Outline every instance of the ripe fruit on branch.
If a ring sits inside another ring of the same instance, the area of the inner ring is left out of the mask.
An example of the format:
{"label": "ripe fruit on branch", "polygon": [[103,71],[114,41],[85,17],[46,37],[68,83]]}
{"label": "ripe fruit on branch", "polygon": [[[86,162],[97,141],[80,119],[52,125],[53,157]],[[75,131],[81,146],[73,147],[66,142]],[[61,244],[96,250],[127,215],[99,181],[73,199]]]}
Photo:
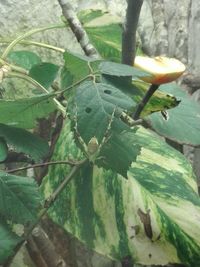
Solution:
{"label": "ripe fruit on branch", "polygon": [[134,66],[145,71],[146,71],[153,75],[149,77],[141,77],[142,80],[149,83],[154,84],[160,85],[160,84],[172,82],[182,75],[185,70],[185,65],[178,60],[174,58],[170,58],[162,56],[155,57],[153,58],[142,56],[136,56]]}

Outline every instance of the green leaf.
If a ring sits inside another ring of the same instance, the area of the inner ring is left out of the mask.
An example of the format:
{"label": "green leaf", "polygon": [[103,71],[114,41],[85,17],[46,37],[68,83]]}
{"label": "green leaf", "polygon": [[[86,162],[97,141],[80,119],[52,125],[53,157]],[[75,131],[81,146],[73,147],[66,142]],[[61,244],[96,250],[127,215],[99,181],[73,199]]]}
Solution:
{"label": "green leaf", "polygon": [[101,63],[100,62],[99,69],[102,74],[105,74],[115,76],[130,76],[137,77],[137,78],[150,76],[150,74],[144,71],[142,71],[134,67],[128,66],[128,65],[111,62],[107,62],[105,61]]}
{"label": "green leaf", "polygon": [[[196,181],[191,168],[184,156],[166,144],[156,136],[145,129],[141,126],[135,133],[135,143],[143,147],[137,161],[133,161],[132,165],[127,174],[127,180],[115,172],[94,166],[90,164],[83,166],[80,171],[70,182],[58,198],[49,212],[50,217],[57,223],[92,249],[104,255],[119,261],[128,255],[132,257],[135,264],[150,265],[166,265],[170,263],[182,263],[192,267],[200,265],[200,223],[200,201],[197,191]],[[80,158],[80,151],[75,144],[68,124],[63,129],[55,149],[54,160],[63,159],[67,157]],[[70,170],[70,166],[51,167],[47,177],[43,181],[42,190],[46,198],[51,194]],[[129,140],[125,135],[125,142],[130,145]]]}
{"label": "green leaf", "polygon": [[[87,10],[80,13],[79,17],[84,24],[84,28],[88,35],[90,40],[96,48],[103,59],[105,59],[117,62],[121,62],[121,50],[122,22],[121,18],[108,12],[97,10]],[[136,43],[136,53],[140,55],[144,55],[145,54],[141,51],[140,44]]]}
{"label": "green leaf", "polygon": [[34,179],[30,178],[12,175],[1,171],[0,174],[0,216],[6,220],[10,220],[14,223],[20,223],[24,224],[29,223],[36,219],[38,210],[40,204],[40,200],[41,200],[37,185]]}
{"label": "green leaf", "polygon": [[167,93],[172,94],[178,97],[181,101],[178,107],[168,111],[169,118],[166,122],[160,114],[153,114],[147,118],[154,130],[159,133],[159,134],[177,142],[183,144],[187,144],[196,146],[200,144],[200,105],[189,97],[185,92],[180,89],[177,85],[173,84],[169,84],[161,86],[161,90]]}
{"label": "green leaf", "polygon": [[64,89],[63,87],[67,87],[76,82],[79,81],[87,76],[91,73],[91,69],[93,69],[93,71],[96,71],[98,65],[100,61],[100,60],[90,58],[90,57],[85,56],[69,52],[66,51],[63,55],[64,57],[65,62],[65,66],[62,71],[61,81],[62,87]]}
{"label": "green leaf", "polygon": [[56,109],[56,107],[53,101],[53,99],[54,95],[52,94],[41,95],[28,98],[26,98],[15,100],[0,100],[0,123],[16,126],[22,128],[34,128],[38,119],[45,117]]}
{"label": "green leaf", "polygon": [[8,258],[14,254],[14,249],[18,244],[21,240],[21,238],[15,234],[9,226],[1,219],[0,220],[0,264],[4,264]]}
{"label": "green leaf", "polygon": [[79,19],[81,22],[81,23],[85,24],[92,21],[97,18],[101,17],[105,14],[108,13],[102,10],[88,9],[86,10],[81,10],[78,14]]}
{"label": "green leaf", "polygon": [[111,126],[112,126],[108,134],[109,136],[106,141],[102,147],[98,157],[100,158],[96,163],[97,165],[103,167],[108,170],[111,169],[127,178],[127,171],[131,165],[132,162],[136,160],[137,157],[140,153],[141,147],[137,143],[135,133],[136,129],[131,129],[126,125],[119,120],[114,119]]}
{"label": "green leaf", "polygon": [[[119,77],[107,75],[103,75],[103,79],[102,80],[103,82],[111,85],[116,87],[129,97],[138,104],[142,99],[147,91],[149,87],[149,84],[143,82],[138,80],[133,80],[132,84],[128,83],[127,82],[125,77]],[[176,107],[179,103],[180,101],[174,97],[174,96],[159,90],[156,90],[156,91],[150,99],[150,100],[147,104],[142,112],[141,117],[144,117],[154,112],[162,111],[168,109]],[[133,108],[130,113],[131,115],[134,111],[134,110]]]}
{"label": "green leaf", "polygon": [[47,89],[48,89],[56,78],[58,73],[59,68],[60,67],[54,64],[50,63],[43,62],[45,63],[42,63],[35,65],[30,69],[29,73],[30,77],[31,77],[34,79]]}
{"label": "green leaf", "polygon": [[[91,81],[88,81],[81,84],[77,89],[77,93],[75,101],[76,108],[75,115],[77,122],[77,130],[75,130],[75,136],[81,135],[86,147],[90,140],[95,137],[97,139],[98,145],[102,147],[97,156],[97,164],[103,166],[107,169],[113,169],[124,175],[126,177],[127,170],[140,151],[140,147],[134,144],[134,131],[117,118],[120,116],[122,111],[127,109],[131,109],[135,104],[132,100],[116,88],[107,84],[99,83],[95,83]],[[133,145],[131,146],[124,142],[124,138],[125,136],[129,138]],[[121,158],[120,163],[116,163],[116,158]]]}
{"label": "green leaf", "polygon": [[4,138],[0,138],[0,162],[4,161],[6,159],[8,154],[8,150],[7,143],[6,143]]}
{"label": "green leaf", "polygon": [[85,27],[85,29],[90,39],[93,44],[97,49],[102,58],[117,62],[120,62],[121,54],[121,29],[119,25],[117,24],[109,24],[111,25],[107,25],[99,27]]}
{"label": "green leaf", "polygon": [[15,150],[19,152],[22,152],[29,155],[36,161],[38,161],[45,157],[48,154],[49,150],[48,142],[33,134],[23,129],[18,128],[5,125],[0,123],[0,137],[3,137],[9,145],[12,145]]}
{"label": "green leaf", "polygon": [[121,56],[121,40],[122,30],[120,25],[122,24],[121,18],[107,12],[96,10],[89,10],[85,11],[85,16],[86,20],[88,20],[84,28],[86,31],[88,35],[90,40],[96,48],[103,59],[106,59],[117,62],[120,62]]}
{"label": "green leaf", "polygon": [[[134,130],[130,129],[126,124],[122,122],[119,118],[123,110],[131,109],[135,104],[132,100],[115,87],[102,83],[95,83],[92,81],[86,81],[77,88],[77,92],[75,100],[76,109],[75,114],[77,126],[77,131],[75,128],[75,136],[80,134],[87,147],[87,145],[94,136],[98,141],[98,146],[102,146],[97,157],[97,164],[103,166],[108,169],[113,169],[126,176],[127,170],[140,151],[140,147],[134,144]],[[132,143],[132,147],[124,142],[124,136],[129,137]],[[120,163],[116,164],[116,160],[113,159],[119,157],[121,158]]]}
{"label": "green leaf", "polygon": [[30,70],[33,66],[41,63],[41,59],[36,53],[29,51],[21,50],[23,51],[14,51],[9,53],[8,58],[9,62],[17,65],[27,70]]}
{"label": "green leaf", "polygon": [[86,81],[80,85],[77,89],[76,103],[77,109],[77,118],[78,130],[86,143],[88,143],[92,137],[96,137],[100,143],[103,138],[105,133],[108,127],[109,121],[111,120],[111,116],[115,108],[117,108],[117,113],[121,113],[123,110],[127,110],[132,108],[135,104],[131,99],[116,88],[112,86],[102,83],[95,83],[92,81]]}

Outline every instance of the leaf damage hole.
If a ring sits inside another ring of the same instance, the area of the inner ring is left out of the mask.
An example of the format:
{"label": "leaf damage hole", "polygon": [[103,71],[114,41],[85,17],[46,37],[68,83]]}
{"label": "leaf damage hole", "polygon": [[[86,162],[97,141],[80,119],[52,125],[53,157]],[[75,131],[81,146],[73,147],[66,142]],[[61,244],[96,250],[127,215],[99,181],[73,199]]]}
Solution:
{"label": "leaf damage hole", "polygon": [[92,110],[90,107],[86,107],[85,111],[86,113],[90,113]]}
{"label": "leaf damage hole", "polygon": [[107,89],[103,91],[105,92],[103,93],[107,94],[111,94],[112,92],[112,91]]}

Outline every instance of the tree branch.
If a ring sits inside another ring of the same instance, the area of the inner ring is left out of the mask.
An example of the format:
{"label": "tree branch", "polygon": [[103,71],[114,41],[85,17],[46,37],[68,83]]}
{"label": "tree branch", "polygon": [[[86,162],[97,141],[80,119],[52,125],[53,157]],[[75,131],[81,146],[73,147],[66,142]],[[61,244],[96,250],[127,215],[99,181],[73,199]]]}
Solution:
{"label": "tree branch", "polygon": [[126,19],[123,27],[122,40],[122,63],[125,64],[133,66],[134,64],[135,55],[136,51],[136,32],[139,18],[140,12],[143,2],[143,0],[127,0],[128,5],[127,8],[126,15]]}
{"label": "tree branch", "polygon": [[[127,4],[126,17],[125,22],[123,26],[122,39],[122,63],[125,64],[132,66],[134,65],[134,61],[136,52],[136,32],[139,18],[140,12],[143,2],[143,0],[127,0]],[[128,258],[130,257],[125,257],[121,262],[122,267],[130,267],[134,266],[133,262]],[[131,76],[130,79],[130,83],[132,79],[132,77]]]}
{"label": "tree branch", "polygon": [[6,164],[20,162],[27,162],[25,163],[33,164],[34,163],[32,159],[23,153],[18,153],[13,151],[9,151],[7,158],[2,162],[0,163]]}
{"label": "tree branch", "polygon": [[66,263],[58,253],[55,247],[44,230],[39,226],[38,226],[33,230],[32,235],[32,237],[35,243],[45,262],[48,267],[53,267],[57,266],[62,267],[67,267]]}
{"label": "tree branch", "polygon": [[37,267],[48,267],[48,266],[42,256],[35,242],[32,237],[30,237],[27,242],[26,247],[28,251],[29,255],[34,263],[35,263]]}
{"label": "tree branch", "polygon": [[53,25],[45,27],[34,29],[27,32],[21,35],[11,42],[8,46],[3,53],[1,57],[2,61],[3,59],[4,61],[10,52],[14,47],[14,46],[24,39],[34,34],[48,30],[60,28],[64,28],[65,25],[63,24],[56,24],[58,25]]}
{"label": "tree branch", "polygon": [[76,165],[72,168],[70,173],[69,174],[63,181],[53,193],[50,197],[46,202],[45,208],[48,209],[57,198],[60,193],[62,192],[65,187],[69,182],[74,175],[75,175],[82,165],[86,163],[88,159],[85,159],[81,161],[80,160],[79,164]]}
{"label": "tree branch", "polygon": [[98,53],[94,46],[90,43],[89,39],[87,34],[83,28],[72,6],[69,2],[68,0],[58,0],[59,3],[61,7],[63,15],[67,21],[72,31],[76,37],[77,41],[79,42],[81,47],[87,56],[98,58]]}

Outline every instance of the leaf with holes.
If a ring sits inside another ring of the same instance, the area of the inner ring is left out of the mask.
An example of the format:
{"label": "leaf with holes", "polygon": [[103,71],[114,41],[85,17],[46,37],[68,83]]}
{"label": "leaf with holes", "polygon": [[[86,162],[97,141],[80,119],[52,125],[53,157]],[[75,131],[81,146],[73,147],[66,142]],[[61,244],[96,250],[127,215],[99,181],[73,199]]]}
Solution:
{"label": "leaf with holes", "polygon": [[200,144],[200,108],[199,103],[196,102],[189,97],[186,92],[182,91],[176,84],[172,83],[172,84],[163,85],[159,88],[165,93],[173,94],[176,96],[182,101],[177,108],[168,111],[168,120],[164,120],[161,114],[153,114],[147,118],[148,121],[153,129],[161,135],[174,141],[183,144],[187,144],[196,146]]}
{"label": "leaf with holes", "polygon": [[[147,91],[149,87],[149,84],[143,82],[138,80],[133,80],[132,84],[127,83],[127,82],[124,77],[119,77],[108,75],[103,75],[103,82],[111,85],[116,87],[131,98],[137,103],[139,103]],[[160,90],[156,90],[156,91],[150,99],[146,106],[142,112],[141,117],[144,117],[154,112],[162,111],[168,109],[176,107],[180,102],[181,101],[172,95],[167,93]],[[134,112],[134,108],[131,112],[132,113]]]}
{"label": "leaf with holes", "polygon": [[48,154],[49,150],[48,142],[33,134],[23,129],[18,128],[9,126],[2,124],[0,124],[0,138],[2,138],[6,141],[8,145],[10,145],[18,152],[22,152],[29,155],[30,156],[36,161],[38,161],[44,158]]}
{"label": "leaf with holes", "polygon": [[14,100],[4,100],[0,99],[0,123],[16,126],[22,128],[34,128],[36,124],[38,119],[45,117],[56,109],[56,106],[53,101],[54,94],[45,94],[47,95],[42,95],[26,98]]}
{"label": "leaf with holes", "polygon": [[[136,264],[149,265],[166,265],[170,263],[185,264],[190,267],[200,266],[200,223],[200,200],[198,194],[196,181],[191,168],[184,156],[172,148],[152,133],[140,126],[135,133],[135,143],[142,147],[141,153],[132,164],[127,173],[128,179],[126,179],[115,172],[87,164],[83,166],[63,191],[49,211],[50,217],[67,231],[75,236],[90,248],[112,259],[121,261],[125,256],[130,256]],[[55,148],[53,160],[63,159],[70,155],[72,158],[81,159],[81,154],[74,141],[69,124],[65,124]],[[42,190],[45,197],[50,196],[70,170],[70,166],[50,167],[48,175],[43,181]],[[123,137],[125,143],[132,145],[128,136]]]}
{"label": "leaf with holes", "polygon": [[102,83],[95,83],[92,81],[86,81],[80,85],[77,89],[77,93],[75,101],[77,108],[77,118],[78,130],[86,143],[88,143],[92,137],[96,137],[100,143],[102,140],[107,128],[113,112],[116,107],[116,113],[120,114],[124,110],[129,110],[135,106],[135,102],[128,97],[115,87]]}
{"label": "leaf with holes", "polygon": [[14,223],[19,223],[26,224],[27,222],[31,222],[36,219],[41,199],[39,192],[38,187],[34,179],[31,178],[12,175],[1,171],[0,174],[0,217],[4,218],[5,220],[9,220]]}

